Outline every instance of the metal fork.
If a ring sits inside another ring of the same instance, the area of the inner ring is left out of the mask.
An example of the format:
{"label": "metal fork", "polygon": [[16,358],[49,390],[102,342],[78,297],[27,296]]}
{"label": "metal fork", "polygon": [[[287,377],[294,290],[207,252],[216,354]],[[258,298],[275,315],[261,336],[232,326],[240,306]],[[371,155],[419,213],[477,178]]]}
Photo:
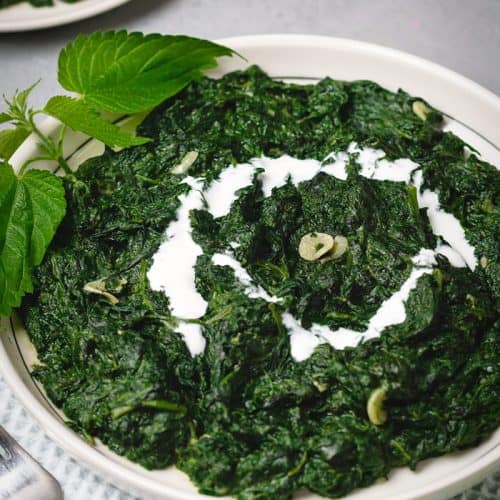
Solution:
{"label": "metal fork", "polygon": [[63,500],[63,495],[62,490],[55,478],[51,475],[26,452],[0,425],[0,500]]}

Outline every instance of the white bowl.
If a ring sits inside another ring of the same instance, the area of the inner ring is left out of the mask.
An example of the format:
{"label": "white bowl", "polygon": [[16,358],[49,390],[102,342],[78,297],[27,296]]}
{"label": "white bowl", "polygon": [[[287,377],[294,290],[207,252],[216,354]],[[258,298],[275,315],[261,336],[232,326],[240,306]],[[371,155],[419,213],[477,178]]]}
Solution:
{"label": "white bowl", "polygon": [[74,4],[64,2],[60,0],[54,0],[54,5],[49,7],[34,7],[27,2],[0,9],[0,32],[15,32],[36,30],[51,27],[62,25],[98,15],[125,3],[131,0],[83,0]]}
{"label": "white bowl", "polygon": [[[448,128],[453,130],[478,149],[486,160],[500,166],[500,99],[485,89],[465,78],[439,66],[407,54],[381,47],[349,40],[312,36],[290,35],[270,35],[233,38],[219,41],[244,55],[249,62],[236,58],[222,60],[218,69],[212,75],[217,76],[231,70],[244,68],[249,63],[258,64],[272,76],[301,81],[328,76],[344,80],[371,79],[392,90],[400,87],[414,95],[423,97],[437,108],[457,120],[448,119]],[[177,499],[214,498],[198,494],[185,475],[174,468],[161,471],[150,472],[112,453],[101,445],[93,447],[63,424],[64,417],[47,399],[42,389],[30,376],[30,367],[36,359],[36,354],[22,325],[15,318],[2,318],[0,326],[0,370],[20,400],[51,437],[79,461],[85,463],[114,483],[130,491],[161,498]],[[446,498],[478,482],[500,465],[500,429],[476,448],[425,461],[420,464],[416,472],[403,468],[392,471],[389,480],[351,493],[347,498],[356,500]],[[96,141],[88,141],[84,134],[70,133],[66,137],[64,151],[71,156],[70,164],[76,168],[85,158],[103,153],[103,146]],[[16,168],[37,151],[36,140],[30,137],[10,160]],[[57,133],[59,123],[49,118],[43,126],[47,132]],[[307,492],[299,493],[300,498],[318,498]],[[53,164],[45,163],[44,168],[54,168]]]}

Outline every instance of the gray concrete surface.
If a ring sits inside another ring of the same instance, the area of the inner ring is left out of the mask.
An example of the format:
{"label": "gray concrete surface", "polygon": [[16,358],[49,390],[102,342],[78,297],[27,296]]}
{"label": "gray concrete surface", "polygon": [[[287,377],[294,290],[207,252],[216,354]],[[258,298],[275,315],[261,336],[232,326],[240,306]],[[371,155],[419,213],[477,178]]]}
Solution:
{"label": "gray concrete surface", "polygon": [[0,92],[9,95],[18,87],[22,88],[42,77],[41,83],[34,96],[35,102],[41,103],[58,91],[56,76],[57,55],[61,47],[79,33],[121,28],[147,32],[182,33],[208,38],[217,38],[246,34],[269,33],[301,33],[329,35],[357,39],[393,47],[434,61],[465,75],[500,95],[500,0],[135,0],[110,12],[88,20],[53,29],[27,33],[0,35]]}

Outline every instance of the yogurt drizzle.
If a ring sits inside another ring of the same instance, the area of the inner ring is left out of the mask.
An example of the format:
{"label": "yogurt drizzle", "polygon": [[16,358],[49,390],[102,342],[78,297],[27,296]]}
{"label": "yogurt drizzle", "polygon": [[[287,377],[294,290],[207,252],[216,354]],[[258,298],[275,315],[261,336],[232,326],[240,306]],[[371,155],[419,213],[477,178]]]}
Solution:
{"label": "yogurt drizzle", "polygon": [[[322,162],[315,160],[301,160],[285,155],[274,160],[264,157],[226,168],[215,181],[206,187],[203,178],[187,177],[182,181],[192,188],[187,194],[179,195],[180,205],[175,220],[169,224],[164,241],[154,256],[152,266],[148,273],[151,289],[165,292],[169,298],[172,315],[180,319],[176,330],[181,334],[193,356],[204,352],[205,342],[200,325],[188,321],[203,317],[208,305],[195,288],[195,266],[197,257],[202,254],[202,249],[193,241],[189,213],[193,209],[206,209],[216,218],[227,215],[240,190],[251,185],[256,174],[262,184],[263,193],[266,197],[271,195],[273,188],[285,185],[288,179],[295,184],[311,179],[321,172],[343,180],[347,179],[346,165],[352,157],[361,166],[360,175],[372,179],[407,183],[416,186],[419,208],[426,208],[433,232],[442,238],[435,250],[423,249],[412,259],[414,266],[410,275],[397,292],[381,304],[363,333],[344,328],[333,331],[327,326],[314,324],[309,330],[304,329],[298,320],[287,311],[282,315],[284,324],[290,335],[292,357],[298,362],[307,359],[319,343],[328,342],[336,349],[355,346],[365,340],[378,337],[387,326],[403,323],[406,317],[405,304],[412,289],[416,288],[419,277],[432,272],[432,266],[436,265],[435,257],[437,253],[444,255],[454,267],[469,266],[473,271],[477,264],[474,249],[466,239],[464,230],[455,217],[441,209],[437,193],[427,190],[422,193],[423,176],[418,164],[408,159],[399,159],[392,162],[387,160],[383,151],[370,148],[361,148],[355,143],[351,143],[346,152],[332,153]],[[261,286],[254,284],[250,276],[230,252],[214,254],[211,261],[216,265],[230,267],[250,298],[276,302],[280,299],[269,295]],[[238,242],[232,242],[231,247],[236,248]]]}
{"label": "yogurt drizzle", "polygon": [[226,252],[227,253],[215,253],[212,258],[212,263],[218,266],[227,266],[234,270],[235,277],[245,286],[245,292],[249,298],[254,298],[252,299],[260,298],[268,302],[273,303],[277,302],[281,299],[275,296],[271,296],[259,285],[254,284],[250,276],[240,263],[230,253]]}
{"label": "yogurt drizzle", "polygon": [[291,355],[297,361],[303,361],[311,355],[318,344],[327,342],[336,349],[341,350],[347,347],[354,347],[363,341],[378,337],[386,327],[404,322],[406,318],[405,304],[409,297],[410,292],[417,286],[418,279],[425,274],[433,273],[431,265],[435,265],[434,250],[422,249],[412,260],[416,266],[424,265],[426,267],[414,267],[410,275],[399,290],[381,304],[374,316],[370,320],[365,331],[360,332],[345,328],[340,328],[334,331],[330,329],[327,325],[313,324],[309,330],[304,329],[298,320],[287,312],[283,314],[283,322],[291,337]]}

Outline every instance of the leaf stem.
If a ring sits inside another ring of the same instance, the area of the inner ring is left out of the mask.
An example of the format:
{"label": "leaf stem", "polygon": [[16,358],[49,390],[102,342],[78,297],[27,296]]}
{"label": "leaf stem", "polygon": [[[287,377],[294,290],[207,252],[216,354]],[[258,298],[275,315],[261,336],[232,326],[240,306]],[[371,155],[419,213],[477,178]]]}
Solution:
{"label": "leaf stem", "polygon": [[298,474],[301,470],[305,463],[306,463],[308,455],[307,456],[307,451],[304,451],[300,460],[298,464],[290,470],[288,471],[287,476],[290,478]]}
{"label": "leaf stem", "polygon": [[40,131],[35,122],[34,117],[40,111],[31,111],[28,116],[28,120],[27,124],[29,128],[38,138],[40,146],[52,160],[56,161],[67,175],[72,175],[73,173],[67,162],[62,155],[62,141],[64,130],[61,133],[61,137],[59,140],[58,145],[55,144],[54,140]]}

